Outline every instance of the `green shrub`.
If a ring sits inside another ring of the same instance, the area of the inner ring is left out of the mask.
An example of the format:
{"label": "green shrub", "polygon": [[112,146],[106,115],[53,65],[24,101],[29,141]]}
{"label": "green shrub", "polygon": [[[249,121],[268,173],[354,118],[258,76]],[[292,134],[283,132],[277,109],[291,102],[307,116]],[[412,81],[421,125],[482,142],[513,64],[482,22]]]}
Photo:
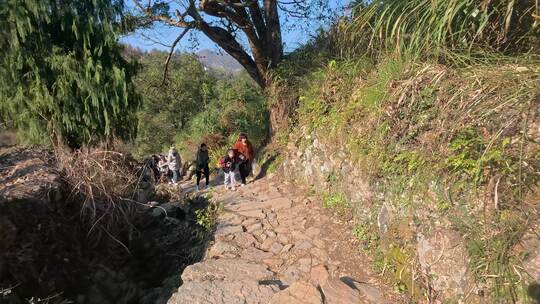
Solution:
{"label": "green shrub", "polygon": [[244,132],[248,134],[249,139],[256,148],[261,146],[265,140],[268,133],[268,116],[263,97],[259,90],[246,78],[240,78],[233,81],[220,81],[215,89],[217,94],[202,111],[196,114],[187,122],[186,127],[176,135],[175,141],[183,156],[187,159],[193,159],[197,148],[200,143],[204,142],[210,147],[210,154],[213,162],[224,156],[227,148],[234,144],[240,132]]}
{"label": "green shrub", "polygon": [[361,223],[363,224],[356,224],[353,229],[353,233],[355,236],[361,243],[364,249],[368,250],[376,248],[378,246],[377,242],[379,241],[379,236],[365,223]]}
{"label": "green shrub", "polygon": [[199,209],[195,210],[196,220],[197,224],[203,228],[207,231],[211,231],[214,227],[216,225],[216,221],[218,216],[221,209],[220,205],[216,204],[210,204],[207,208],[203,209]]}
{"label": "green shrub", "polygon": [[323,206],[326,208],[337,210],[339,212],[346,210],[349,206],[349,203],[345,195],[339,192],[335,192],[337,193],[330,193],[325,195],[323,201]]}

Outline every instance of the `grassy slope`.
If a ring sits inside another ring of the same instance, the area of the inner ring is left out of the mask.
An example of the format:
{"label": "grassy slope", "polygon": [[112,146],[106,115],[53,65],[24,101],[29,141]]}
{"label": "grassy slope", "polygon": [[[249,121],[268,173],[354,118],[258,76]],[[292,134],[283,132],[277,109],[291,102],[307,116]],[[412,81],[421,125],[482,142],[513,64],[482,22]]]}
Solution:
{"label": "grassy slope", "polygon": [[[504,59],[496,62],[475,64],[459,67],[414,60],[401,56],[387,56],[375,63],[371,59],[356,57],[346,60],[331,60],[319,65],[298,79],[297,92],[300,96],[297,112],[293,118],[292,138],[305,128],[319,135],[328,147],[345,146],[356,167],[364,171],[366,180],[399,213],[397,224],[425,220],[414,210],[425,210],[436,226],[447,226],[460,232],[464,236],[473,274],[479,283],[491,289],[490,297],[502,301],[523,297],[519,276],[514,269],[520,265],[521,256],[513,253],[530,219],[537,217],[535,206],[531,206],[539,177],[539,146],[528,137],[530,123],[537,119],[540,103],[540,63],[534,60]],[[404,278],[409,263],[414,263],[414,239],[403,238],[397,230],[391,244],[396,250],[383,250],[378,240],[376,223],[358,215],[356,234],[377,258],[376,264],[381,268],[392,269],[396,277]],[[349,205],[359,213],[365,212],[365,204],[346,202],[347,198],[338,192],[324,194],[327,206]],[[402,290],[417,288],[398,278],[397,287]],[[339,190],[339,174],[327,180]],[[306,141],[299,144],[300,148],[310,143]],[[381,206],[376,201],[372,206]]]}
{"label": "grassy slope", "polygon": [[[426,300],[426,290],[410,281],[415,262],[415,239],[401,229],[411,222],[430,227],[447,227],[462,234],[470,262],[470,270],[480,288],[489,289],[489,301],[505,303],[525,299],[522,283],[529,279],[520,264],[523,259],[518,243],[531,222],[538,220],[540,154],[539,139],[532,126],[538,124],[540,104],[540,61],[537,48],[540,28],[530,13],[539,9],[535,3],[493,0],[480,3],[470,0],[437,1],[423,0],[382,0],[370,4],[356,3],[351,21],[338,23],[302,49],[292,54],[276,73],[276,88],[272,88],[271,104],[286,104],[297,98],[297,108],[290,118],[290,132],[277,137],[284,145],[286,140],[298,140],[296,147],[301,150],[312,143],[306,134],[314,133],[326,148],[346,147],[347,155],[376,194],[367,202],[354,202],[342,192],[344,180],[339,172],[333,172],[325,178],[333,192],[323,193],[326,207],[353,208],[357,224],[354,232],[376,259],[375,266],[393,275],[398,289],[416,294],[416,301]],[[380,241],[373,218],[364,214],[376,213],[384,201],[396,210],[390,239]]]}

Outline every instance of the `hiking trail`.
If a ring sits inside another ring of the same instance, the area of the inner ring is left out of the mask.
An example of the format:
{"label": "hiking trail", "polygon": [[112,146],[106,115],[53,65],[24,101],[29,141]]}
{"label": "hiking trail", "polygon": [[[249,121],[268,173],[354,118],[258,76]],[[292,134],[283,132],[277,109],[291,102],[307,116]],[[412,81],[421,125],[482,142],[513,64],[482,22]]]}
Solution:
{"label": "hiking trail", "polygon": [[[288,183],[283,183],[272,177],[264,177],[234,191],[229,191],[220,185],[210,189],[212,200],[221,203],[223,211],[219,214],[213,242],[209,246],[202,261],[187,267],[182,274],[183,283],[169,300],[168,304],[195,303],[274,303],[397,303],[404,302],[404,298],[382,283],[370,269],[370,261],[359,252],[357,241],[351,231],[350,223],[341,221],[315,199],[305,195],[306,191]],[[194,190],[192,183],[181,186],[186,193]]]}

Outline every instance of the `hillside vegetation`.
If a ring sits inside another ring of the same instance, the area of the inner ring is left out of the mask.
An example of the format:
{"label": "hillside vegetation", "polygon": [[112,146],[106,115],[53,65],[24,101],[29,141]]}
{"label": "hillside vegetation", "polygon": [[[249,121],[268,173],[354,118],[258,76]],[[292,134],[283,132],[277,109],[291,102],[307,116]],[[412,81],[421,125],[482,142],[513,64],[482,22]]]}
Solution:
{"label": "hillside vegetation", "polygon": [[[325,205],[338,211],[351,210],[356,224],[354,231],[374,260],[374,267],[392,280],[399,291],[408,293],[414,302],[425,302],[434,300],[508,303],[528,300],[527,288],[530,281],[538,280],[536,243],[524,242],[538,224],[540,152],[539,142],[540,70],[538,23],[531,13],[539,8],[531,2],[486,1],[481,6],[472,1],[379,1],[373,4],[357,4],[351,21],[342,21],[290,56],[279,68],[276,74],[270,103],[273,108],[288,113],[289,128],[275,137],[286,151],[282,171],[297,180],[303,180],[325,199]],[[445,261],[445,246],[437,248],[436,239],[458,239],[453,261]],[[423,244],[436,248],[430,264],[422,254]],[[464,265],[460,265],[461,252]]]}
{"label": "hillside vegetation", "polygon": [[167,81],[163,82],[163,63],[166,57],[165,52],[131,53],[138,61],[141,68],[135,80],[138,91],[142,97],[142,103],[137,113],[138,133],[132,145],[132,150],[136,155],[141,156],[167,151],[170,146],[176,146],[185,160],[193,160],[199,145],[204,142],[209,145],[214,163],[225,153],[224,149],[233,144],[240,132],[248,132],[252,141],[257,147],[265,140],[267,129],[267,113],[262,92],[245,74],[234,75],[205,68],[195,55],[183,54],[175,54],[171,61]]}

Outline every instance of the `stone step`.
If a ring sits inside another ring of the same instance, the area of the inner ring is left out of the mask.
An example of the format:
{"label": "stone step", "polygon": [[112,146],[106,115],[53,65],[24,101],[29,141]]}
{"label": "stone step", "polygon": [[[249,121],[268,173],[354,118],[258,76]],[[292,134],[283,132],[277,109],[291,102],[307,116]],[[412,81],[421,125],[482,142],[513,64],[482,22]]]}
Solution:
{"label": "stone step", "polygon": [[184,283],[172,296],[167,303],[168,304],[230,304],[238,303],[253,304],[267,304],[275,293],[279,291],[278,285],[264,285],[254,280],[245,280],[209,280],[201,282],[192,281]]}
{"label": "stone step", "polygon": [[267,267],[262,264],[250,262],[246,260],[234,258],[236,259],[229,259],[205,260],[186,267],[181,277],[183,282],[214,280],[240,280],[242,279],[259,281],[260,280],[269,280],[274,277],[274,273],[268,270]]}

